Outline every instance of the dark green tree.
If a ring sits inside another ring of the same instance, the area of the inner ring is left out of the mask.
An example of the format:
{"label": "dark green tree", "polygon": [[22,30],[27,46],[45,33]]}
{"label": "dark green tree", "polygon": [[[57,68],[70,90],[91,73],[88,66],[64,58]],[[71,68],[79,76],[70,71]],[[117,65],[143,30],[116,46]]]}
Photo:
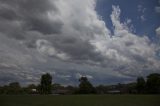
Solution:
{"label": "dark green tree", "polygon": [[88,94],[95,93],[95,89],[92,84],[88,81],[87,77],[82,77],[78,80],[80,81],[79,88],[79,93],[82,94]]}
{"label": "dark green tree", "polygon": [[28,86],[24,88],[25,92],[25,93],[30,94],[36,93],[32,91],[34,90],[33,89],[37,90],[37,86],[33,84],[32,84],[28,85]]}
{"label": "dark green tree", "polygon": [[43,75],[42,74],[41,79],[40,90],[41,94],[50,94],[51,93],[52,83],[52,76],[48,73],[47,73]]}
{"label": "dark green tree", "polygon": [[145,91],[145,83],[146,85],[144,78],[142,77],[138,77],[137,80],[137,86],[136,84],[137,92],[140,93],[144,93]]}
{"label": "dark green tree", "polygon": [[20,84],[17,82],[13,82],[8,85],[10,86],[6,86],[6,91],[7,89],[6,93],[9,94],[20,94],[22,91]]}
{"label": "dark green tree", "polygon": [[148,93],[152,93],[155,94],[160,93],[160,74],[156,73],[152,73],[154,74],[149,74],[151,75],[147,76],[147,84],[146,82],[147,91]]}

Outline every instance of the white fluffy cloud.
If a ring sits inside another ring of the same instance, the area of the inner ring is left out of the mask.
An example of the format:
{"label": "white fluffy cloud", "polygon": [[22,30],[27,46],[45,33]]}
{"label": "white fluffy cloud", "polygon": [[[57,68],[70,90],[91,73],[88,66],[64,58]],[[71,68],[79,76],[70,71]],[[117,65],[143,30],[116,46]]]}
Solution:
{"label": "white fluffy cloud", "polygon": [[114,33],[111,38],[111,35],[107,35],[109,36],[108,38],[98,39],[93,40],[92,43],[96,48],[97,51],[101,52],[103,56],[105,56],[108,60],[109,61],[107,65],[111,63],[111,67],[117,66],[119,67],[124,66],[126,67],[121,70],[121,69],[118,70],[123,72],[121,73],[127,74],[129,70],[130,70],[129,74],[141,74],[146,72],[142,71],[139,73],[139,70],[147,70],[151,67],[154,66],[155,70],[158,70],[159,66],[156,65],[159,64],[160,64],[160,62],[156,60],[155,55],[156,45],[152,44],[148,38],[146,36],[140,37],[139,36],[132,33],[126,25],[125,23],[121,23],[120,20],[120,15],[121,11],[119,7],[113,6],[113,11],[111,15],[111,19],[114,27]]}
{"label": "white fluffy cloud", "polygon": [[85,76],[86,77],[90,79],[93,79],[93,76],[89,75],[84,74],[86,75],[84,75],[79,73],[76,73],[75,76],[77,79],[81,79],[80,78]]}
{"label": "white fluffy cloud", "polygon": [[67,54],[60,52],[57,51],[52,45],[49,41],[41,39],[40,39],[36,41],[36,46],[38,47],[36,47],[39,52],[45,55],[52,56],[54,56],[60,59],[64,60],[68,60],[69,59],[69,55],[68,57]]}

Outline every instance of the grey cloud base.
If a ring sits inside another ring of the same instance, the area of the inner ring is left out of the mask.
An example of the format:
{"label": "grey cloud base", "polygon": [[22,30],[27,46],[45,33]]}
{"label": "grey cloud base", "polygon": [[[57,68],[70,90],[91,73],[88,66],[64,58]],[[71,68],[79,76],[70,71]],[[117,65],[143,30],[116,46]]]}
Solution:
{"label": "grey cloud base", "polygon": [[64,84],[73,84],[77,81],[77,76],[86,75],[95,83],[113,83],[120,80],[123,81],[132,81],[139,75],[146,75],[153,72],[159,72],[160,66],[160,62],[155,55],[158,48],[158,46],[150,41],[146,36],[140,37],[137,35],[133,34],[127,22],[120,22],[120,15],[121,11],[119,7],[113,6],[113,11],[111,15],[111,19],[114,27],[114,32],[112,35],[103,20],[101,20],[95,10],[96,2],[95,0],[86,0],[82,2],[81,0],[11,0],[0,0],[0,83],[5,84],[12,81],[20,81],[22,84],[35,83],[39,82],[40,75],[47,72],[51,73],[54,76],[53,80]]}

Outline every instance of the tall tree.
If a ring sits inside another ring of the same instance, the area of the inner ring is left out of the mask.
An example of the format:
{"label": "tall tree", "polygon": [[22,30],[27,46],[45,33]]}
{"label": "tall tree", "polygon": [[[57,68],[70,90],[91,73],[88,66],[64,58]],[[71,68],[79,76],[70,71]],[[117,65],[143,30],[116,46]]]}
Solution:
{"label": "tall tree", "polygon": [[155,93],[160,93],[160,74],[156,73],[152,73],[154,74],[149,74],[151,75],[147,76],[147,83],[146,84],[148,93],[152,93],[157,94]]}
{"label": "tall tree", "polygon": [[48,73],[47,73],[41,76],[41,86],[40,84],[41,89],[40,89],[42,94],[50,94],[51,92],[52,80],[52,76]]}
{"label": "tall tree", "polygon": [[143,77],[138,77],[137,80],[137,85],[136,86],[138,93],[144,93],[145,91],[145,81]]}
{"label": "tall tree", "polygon": [[88,81],[87,77],[82,77],[78,80],[80,81],[79,88],[79,93],[84,94],[96,93],[95,92],[95,90],[92,84]]}

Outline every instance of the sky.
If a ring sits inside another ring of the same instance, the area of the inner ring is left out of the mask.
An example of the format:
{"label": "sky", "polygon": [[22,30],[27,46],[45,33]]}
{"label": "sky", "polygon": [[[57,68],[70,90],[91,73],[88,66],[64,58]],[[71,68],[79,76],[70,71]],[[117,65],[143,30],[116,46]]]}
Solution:
{"label": "sky", "polygon": [[42,74],[49,73],[52,75],[54,83],[60,83],[64,85],[78,85],[78,79],[82,76],[86,76],[94,85],[103,84],[109,84],[126,83],[135,81],[138,76],[142,76],[145,77],[151,73],[160,73],[160,0],[92,0],[20,0],[0,0],[0,85],[4,85],[13,82],[18,81],[21,85],[36,84],[40,83],[40,77]]}

